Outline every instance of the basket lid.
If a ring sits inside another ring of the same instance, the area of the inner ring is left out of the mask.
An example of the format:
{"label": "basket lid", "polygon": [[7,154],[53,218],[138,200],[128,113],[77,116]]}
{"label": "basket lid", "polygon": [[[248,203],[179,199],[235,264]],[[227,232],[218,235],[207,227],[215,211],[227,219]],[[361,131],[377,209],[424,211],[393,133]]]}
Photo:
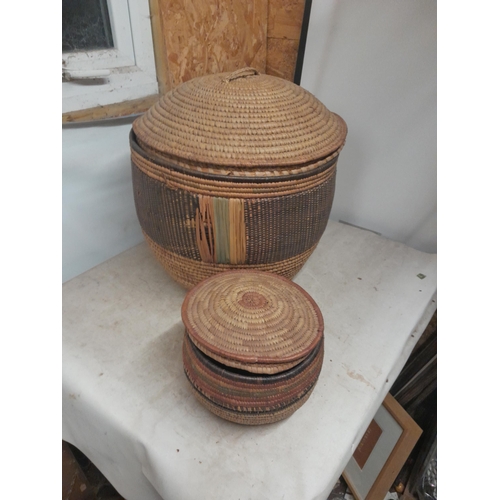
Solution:
{"label": "basket lid", "polygon": [[305,290],[286,278],[267,272],[244,270],[236,270],[217,274],[201,282],[188,292],[182,306],[182,317],[187,333],[194,343],[208,355],[221,362],[225,359],[242,363],[239,367],[245,369],[244,364],[261,364],[283,365],[283,369],[289,368],[291,362],[303,360],[318,344],[323,336],[323,317],[317,305]]}
{"label": "basket lid", "polygon": [[187,81],[166,94],[145,113],[134,121],[133,129],[140,144],[159,155],[165,155],[205,164],[238,167],[301,165],[317,161],[330,155],[343,146],[348,129],[343,119],[330,111],[314,96],[299,86],[280,78],[258,73],[254,68],[245,68],[231,73],[223,73],[204,76]]}

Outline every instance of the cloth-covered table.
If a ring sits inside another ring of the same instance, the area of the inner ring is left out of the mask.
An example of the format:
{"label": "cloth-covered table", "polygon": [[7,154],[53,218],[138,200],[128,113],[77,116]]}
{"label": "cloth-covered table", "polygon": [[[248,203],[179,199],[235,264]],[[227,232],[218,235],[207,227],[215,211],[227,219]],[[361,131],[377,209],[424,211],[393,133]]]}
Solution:
{"label": "cloth-covered table", "polygon": [[420,252],[367,231],[330,220],[319,245],[295,279],[318,303],[325,320],[325,357],[318,383],[309,400],[288,419],[270,425],[249,427],[227,422],[207,411],[195,400],[183,371],[181,349],[184,330],[180,313],[186,292],[166,274],[143,243],[63,284],[63,439],[80,448],[127,500],[241,500],[273,499],[299,500],[326,499],[376,412],[436,309],[436,256]]}

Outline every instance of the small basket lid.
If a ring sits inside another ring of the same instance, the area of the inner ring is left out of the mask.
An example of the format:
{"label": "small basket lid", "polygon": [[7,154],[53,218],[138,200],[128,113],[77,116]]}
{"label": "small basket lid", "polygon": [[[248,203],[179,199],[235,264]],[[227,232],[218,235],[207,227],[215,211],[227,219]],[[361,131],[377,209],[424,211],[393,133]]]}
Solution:
{"label": "small basket lid", "polygon": [[259,367],[269,365],[272,373],[287,369],[303,360],[322,340],[324,327],[322,315],[317,305],[305,290],[288,279],[271,273],[245,270],[222,272],[201,282],[188,292],[182,307],[182,317],[187,333],[195,345],[208,355],[222,363],[236,361],[238,367],[249,371],[266,372]]}
{"label": "small basket lid", "polygon": [[245,68],[234,72],[209,75],[195,78],[180,85],[165,95],[145,113],[134,121],[133,130],[140,145],[155,155],[212,165],[235,168],[242,167],[278,167],[303,165],[319,161],[341,149],[345,141],[347,129],[344,119],[330,111],[314,96],[299,86],[280,78],[258,73],[254,68]]}

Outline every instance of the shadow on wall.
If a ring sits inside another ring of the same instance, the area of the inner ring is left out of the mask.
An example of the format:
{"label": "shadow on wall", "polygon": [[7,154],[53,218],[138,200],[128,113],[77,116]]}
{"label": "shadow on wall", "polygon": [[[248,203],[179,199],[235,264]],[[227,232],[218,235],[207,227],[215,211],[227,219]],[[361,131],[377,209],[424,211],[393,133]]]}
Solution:
{"label": "shadow on wall", "polygon": [[143,241],[142,233],[136,215],[133,197],[128,137],[134,117],[122,119],[110,120],[96,124],[73,124],[63,126],[62,135],[62,230],[63,254],[62,273],[64,282]]}

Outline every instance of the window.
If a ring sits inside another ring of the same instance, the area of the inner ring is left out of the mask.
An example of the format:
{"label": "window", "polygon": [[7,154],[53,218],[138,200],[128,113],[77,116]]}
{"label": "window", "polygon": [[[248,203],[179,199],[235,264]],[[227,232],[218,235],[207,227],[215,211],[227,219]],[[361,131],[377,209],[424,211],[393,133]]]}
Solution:
{"label": "window", "polygon": [[149,7],[148,0],[73,0],[63,0],[62,59],[62,81],[63,113],[123,102],[158,94],[158,85],[156,75]]}

